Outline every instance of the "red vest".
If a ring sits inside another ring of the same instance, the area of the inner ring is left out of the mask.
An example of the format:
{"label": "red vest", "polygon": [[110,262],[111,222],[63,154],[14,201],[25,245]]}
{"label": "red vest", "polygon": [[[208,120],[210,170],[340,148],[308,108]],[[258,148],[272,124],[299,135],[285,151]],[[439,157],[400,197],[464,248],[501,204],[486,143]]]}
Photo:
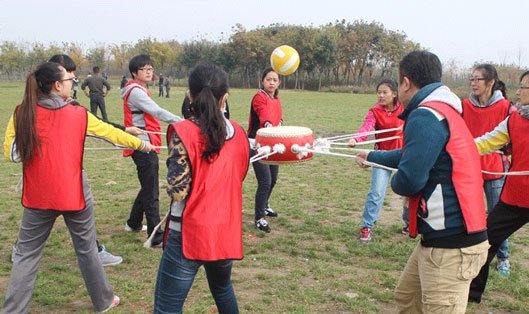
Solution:
{"label": "red vest", "polygon": [[[450,137],[446,145],[446,149],[452,161],[452,182],[454,186],[462,213],[467,233],[474,233],[486,230],[486,213],[483,195],[483,182],[477,148],[469,131],[464,121],[457,111],[445,103],[439,102],[428,102],[420,105],[435,110],[442,114],[448,122]],[[410,237],[415,237],[417,234],[417,212],[419,208],[419,204],[422,200],[422,195],[409,197],[409,223]]]}
{"label": "red vest", "polygon": [[[508,127],[510,139],[512,146],[512,165],[509,171],[527,171],[529,167],[529,140],[528,136],[529,132],[529,120],[523,117],[517,112],[512,112],[508,121]],[[528,194],[529,190],[529,176],[525,175],[511,175],[506,177],[505,183],[500,198],[506,204],[522,207],[529,208],[529,198]]]}
{"label": "red vest", "polygon": [[[160,133],[161,131],[161,127],[159,121],[153,116],[146,112],[140,112],[143,113],[145,124],[145,131],[155,132],[157,133],[148,133],[149,138],[152,145],[159,148],[155,148],[155,152],[158,153],[160,152],[160,147],[162,142]],[[129,89],[123,98],[124,120],[124,126],[129,127],[134,126],[132,120],[132,114],[133,114],[128,105],[128,98],[131,91],[135,88],[141,88],[150,98],[150,93],[147,89],[140,85],[137,81],[131,80],[124,86],[128,86],[133,84],[137,85]],[[123,156],[126,157],[131,156],[135,150],[129,149],[124,149],[123,152]]]}
{"label": "red vest", "polygon": [[36,110],[36,126],[40,144],[40,151],[36,151],[32,159],[23,165],[23,182],[22,205],[27,208],[44,210],[77,211],[84,209],[86,205],[83,192],[82,173],[83,152],[87,125],[87,111],[83,106],[67,105],[61,108],[53,110],[38,106]]}
{"label": "red vest", "polygon": [[213,162],[209,162],[202,158],[202,153],[205,147],[204,138],[198,126],[190,120],[170,124],[167,133],[168,143],[174,131],[181,139],[187,151],[191,165],[192,181],[190,194],[187,199],[182,218],[182,253],[189,260],[213,261],[227,259],[243,259],[242,230],[242,185],[249,166],[249,147],[248,140],[242,128],[234,122],[235,132],[234,137],[226,141],[220,152]]}
{"label": "red vest", "polygon": [[[501,100],[488,107],[477,107],[473,105],[469,99],[464,99],[462,103],[463,107],[463,118],[471,133],[474,138],[479,137],[492,130],[501,122],[509,115],[510,101],[506,99]],[[480,156],[481,162],[481,169],[491,172],[504,172],[503,157],[500,153],[492,153],[490,154]],[[501,178],[503,175],[482,174],[484,180],[492,180]]]}
{"label": "red vest", "polygon": [[[371,109],[375,118],[375,130],[390,129],[400,127],[405,123],[397,116],[404,111],[404,105],[400,105],[393,111],[388,111],[380,106],[376,106]],[[403,130],[398,130],[400,131],[395,131],[376,134],[374,138],[379,139],[386,138],[396,136],[400,136],[400,139],[391,140],[378,143],[375,144],[375,149],[382,150],[390,150],[394,149],[401,148],[403,144]]]}

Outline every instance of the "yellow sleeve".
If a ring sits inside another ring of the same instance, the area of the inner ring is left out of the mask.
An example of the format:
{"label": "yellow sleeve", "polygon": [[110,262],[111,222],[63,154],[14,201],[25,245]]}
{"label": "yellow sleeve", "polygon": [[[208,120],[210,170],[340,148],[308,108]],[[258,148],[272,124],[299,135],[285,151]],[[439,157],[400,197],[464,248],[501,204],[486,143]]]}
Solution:
{"label": "yellow sleeve", "polygon": [[132,148],[136,150],[141,150],[145,145],[142,140],[137,137],[127,133],[99,119],[89,112],[87,112],[88,116],[87,135],[103,138],[113,143]]}
{"label": "yellow sleeve", "polygon": [[508,117],[500,123],[495,129],[481,136],[474,139],[480,155],[482,155],[496,151],[502,147],[510,142],[510,138],[507,125]]}
{"label": "yellow sleeve", "polygon": [[9,119],[5,133],[4,146],[4,155],[6,159],[12,161],[16,161],[13,156],[14,156],[13,153],[15,149],[14,141],[15,139],[15,134],[14,117],[12,114]]}

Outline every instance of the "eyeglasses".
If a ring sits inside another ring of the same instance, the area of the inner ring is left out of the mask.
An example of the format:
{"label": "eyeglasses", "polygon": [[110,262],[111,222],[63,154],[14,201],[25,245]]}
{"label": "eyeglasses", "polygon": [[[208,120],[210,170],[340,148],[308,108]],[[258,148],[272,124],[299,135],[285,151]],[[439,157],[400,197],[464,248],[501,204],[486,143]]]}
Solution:
{"label": "eyeglasses", "polygon": [[63,81],[72,81],[77,80],[77,77],[70,77],[72,78],[63,79],[59,80],[62,82]]}
{"label": "eyeglasses", "polygon": [[138,70],[141,70],[147,72],[153,72],[154,70],[154,68],[152,67],[141,67],[143,68],[138,68]]}
{"label": "eyeglasses", "polygon": [[482,80],[486,80],[486,78],[470,78],[469,80],[471,83],[478,82]]}

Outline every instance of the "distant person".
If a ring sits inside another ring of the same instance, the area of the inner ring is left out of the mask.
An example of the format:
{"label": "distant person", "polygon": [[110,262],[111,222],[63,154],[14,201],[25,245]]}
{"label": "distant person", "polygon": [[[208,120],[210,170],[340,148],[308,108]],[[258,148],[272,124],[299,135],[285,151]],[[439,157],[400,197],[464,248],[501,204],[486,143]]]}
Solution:
{"label": "distant person", "polygon": [[[492,130],[509,115],[511,108],[511,103],[506,97],[505,84],[498,77],[497,69],[492,64],[481,64],[474,67],[470,82],[471,93],[469,97],[463,100],[463,117],[473,137],[478,137]],[[500,196],[505,180],[505,175],[499,174],[491,174],[483,173],[484,189],[487,202],[487,211],[490,212],[499,200]],[[509,161],[506,155],[498,151],[489,154],[480,156],[482,170],[489,172],[502,173],[506,171],[509,167]],[[506,239],[501,245],[497,253],[498,262],[496,268],[502,276],[508,276],[510,273],[508,242]]]}
{"label": "distant person", "polygon": [[[469,302],[480,303],[487,283],[490,263],[505,240],[529,222],[529,198],[526,194],[529,190],[529,175],[507,175],[503,189],[498,202],[488,214],[487,225],[488,237],[490,245],[486,262],[481,269],[478,276],[472,281],[469,294]],[[475,139],[480,154],[493,153],[509,142],[512,146],[512,164],[508,172],[528,171],[529,167],[529,138],[527,132],[529,128],[529,70],[521,75],[519,87],[516,92],[516,105],[517,111],[513,112],[506,118],[493,130]]]}
{"label": "distant person", "polygon": [[46,241],[57,218],[62,216],[70,233],[80,270],[95,311],[107,311],[120,303],[120,299],[113,292],[97,253],[93,200],[83,183],[83,179],[86,175],[82,168],[85,138],[88,133],[96,135],[115,143],[148,152],[153,149],[152,145],[113,127],[96,118],[74,100],[70,98],[72,83],[74,76],[58,63],[52,62],[41,63],[27,78],[23,101],[16,108],[6,131],[6,142],[12,145],[5,153],[8,158],[23,165],[23,184],[22,203],[24,210],[17,244],[18,256],[13,262],[10,281],[1,313],[28,313],[39,264],[42,257]]}
{"label": "distant person", "polygon": [[169,77],[166,77],[164,80],[164,82],[166,98],[170,98],[171,81],[170,81]]}
{"label": "distant person", "polygon": [[73,85],[73,88],[72,86],[73,93],[72,97],[73,99],[77,99],[77,93],[79,86],[79,81],[77,77],[75,77],[76,78],[72,81]]}
{"label": "distant person", "polygon": [[[160,220],[159,209],[159,160],[158,155],[162,141],[161,136],[161,128],[159,120],[169,123],[182,121],[181,118],[162,108],[150,98],[150,93],[147,89],[147,84],[152,81],[154,71],[153,62],[149,56],[143,54],[133,57],[129,62],[129,68],[132,78],[122,90],[121,95],[123,99],[124,123],[126,127],[133,126],[144,129],[146,133],[138,136],[155,146],[155,150],[147,153],[137,150],[124,150],[124,157],[131,156],[136,166],[138,177],[141,187],[132,206],[129,217],[125,225],[125,230],[138,232],[143,230],[143,215],[147,221],[146,231],[149,237]],[[160,245],[163,238],[163,232],[159,231],[152,239],[152,246]]]}
{"label": "distant person", "polygon": [[164,78],[163,74],[160,74],[159,77],[158,81],[159,91],[159,97],[164,97]]}
{"label": "distant person", "polygon": [[128,80],[127,80],[126,76],[122,76],[122,78],[120,82],[120,89],[123,89],[126,84]]}
{"label": "distant person", "polygon": [[[104,97],[106,97],[108,93],[111,89],[111,86],[106,79],[102,78],[100,74],[100,68],[96,65],[93,69],[93,75],[86,78],[81,87],[86,96],[90,98],[90,110],[93,115],[97,115],[98,107],[101,112],[102,119],[105,121],[109,120],[107,116]],[[89,90],[87,93],[86,88],[87,86]]]}
{"label": "distant person", "polygon": [[[405,122],[398,117],[403,111],[404,107],[398,100],[398,93],[397,83],[391,79],[382,79],[376,87],[378,101],[368,112],[361,127],[358,129],[358,133],[363,133],[375,130],[384,130],[402,127]],[[392,174],[391,170],[373,167],[371,174],[371,185],[364,207],[360,232],[359,241],[363,243],[369,243],[372,239],[372,230],[379,216],[384,200],[388,183]],[[383,139],[397,136],[398,138],[392,140],[384,141],[375,144],[375,150],[389,150],[402,148],[403,143],[402,130],[398,130],[374,135],[376,139]],[[408,209],[404,205],[402,217],[405,226],[402,229],[402,233],[408,235]],[[351,138],[348,143],[350,147],[355,147],[357,143],[365,141],[369,138],[366,135]]]}
{"label": "distant person", "polygon": [[[252,97],[249,119],[249,125],[247,133],[249,138],[255,138],[258,129],[268,127],[274,127],[281,126],[283,121],[282,110],[282,105],[278,95],[279,91],[280,81],[279,74],[270,67],[266,69],[262,72],[259,91]],[[269,233],[271,229],[265,217],[278,217],[277,212],[272,209],[269,204],[269,200],[278,177],[279,165],[272,165],[259,162],[253,162],[252,164],[258,184],[255,196],[255,224],[256,228],[265,232]],[[251,150],[251,156],[257,155],[257,149]]]}
{"label": "distant person", "polygon": [[409,236],[416,237],[418,233],[422,237],[408,260],[395,289],[396,313],[465,313],[468,301],[468,293],[471,280],[476,276],[485,262],[488,248],[486,214],[483,193],[483,183],[478,152],[472,136],[461,116],[461,100],[441,83],[442,67],[439,58],[433,53],[426,51],[411,51],[399,62],[398,98],[406,108],[401,116],[404,120],[404,148],[386,151],[379,150],[358,153],[357,163],[365,168],[363,161],[367,161],[398,169],[391,179],[391,187],[395,193],[409,198]]}
{"label": "distant person", "polygon": [[242,188],[249,164],[249,144],[244,130],[236,123],[225,118],[222,113],[228,96],[228,75],[218,67],[210,64],[201,64],[194,68],[189,77],[189,95],[194,105],[193,116],[183,122],[171,124],[168,129],[167,140],[169,149],[167,182],[169,194],[171,198],[171,217],[168,234],[159,268],[155,292],[154,313],[182,313],[183,305],[199,268],[204,265],[210,290],[214,298],[219,314],[233,314],[240,313],[231,280],[232,260],[243,259],[242,226]]}

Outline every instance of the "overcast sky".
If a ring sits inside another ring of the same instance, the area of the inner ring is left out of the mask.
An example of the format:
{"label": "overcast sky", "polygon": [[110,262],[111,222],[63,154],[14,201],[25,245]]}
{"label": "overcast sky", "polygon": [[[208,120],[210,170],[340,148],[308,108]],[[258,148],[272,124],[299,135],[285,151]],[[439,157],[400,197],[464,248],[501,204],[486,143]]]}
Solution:
{"label": "overcast sky", "polygon": [[517,0],[447,0],[441,1],[419,0],[299,0],[116,0],[112,1],[90,0],[0,0],[0,41],[55,43],[74,42],[85,48],[104,43],[134,43],[139,39],[150,37],[161,41],[175,39],[180,42],[200,38],[212,40],[226,40],[232,33],[232,28],[237,22],[249,30],[275,23],[291,24],[316,27],[344,19],[350,23],[356,20],[375,21],[383,24],[386,29],[404,32],[409,38],[438,55],[444,63],[455,61],[461,66],[469,66],[478,60],[519,65],[529,69],[529,1]]}

